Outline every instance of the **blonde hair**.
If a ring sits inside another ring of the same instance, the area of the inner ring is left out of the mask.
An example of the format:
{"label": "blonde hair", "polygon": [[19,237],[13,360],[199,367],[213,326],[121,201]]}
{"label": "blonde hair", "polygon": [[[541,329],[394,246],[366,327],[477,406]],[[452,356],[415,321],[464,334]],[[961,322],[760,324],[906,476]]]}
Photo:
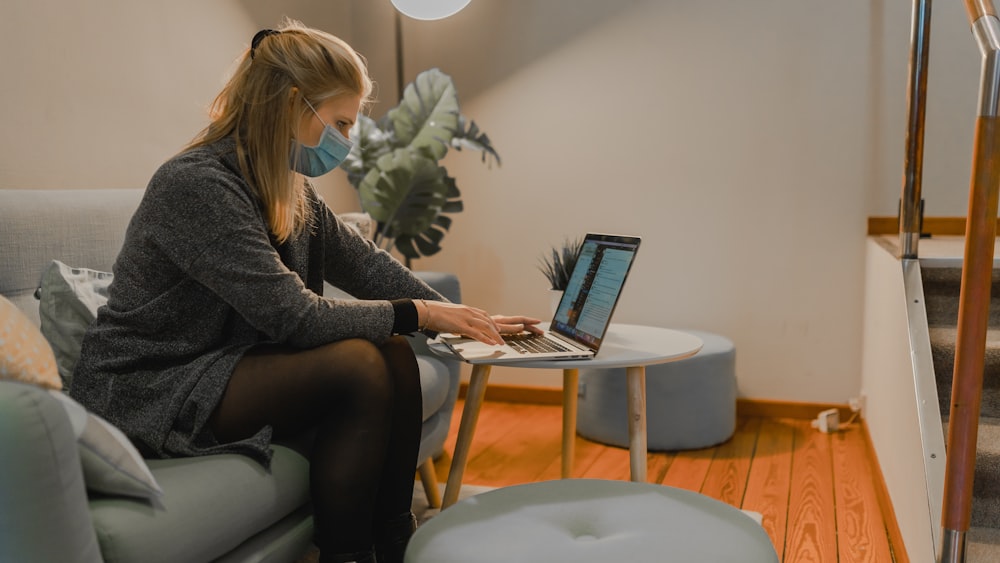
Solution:
{"label": "blonde hair", "polygon": [[234,73],[212,104],[210,110],[211,123],[188,145],[187,150],[210,144],[230,136],[234,137],[241,171],[262,202],[270,229],[280,243],[302,232],[310,220],[310,207],[305,195],[305,183],[291,170],[293,143],[302,115],[309,110],[306,99],[315,107],[330,98],[348,95],[361,97],[363,107],[370,103],[373,87],[364,59],[344,41],[330,34],[305,27],[302,23],[286,19],[276,31],[265,35],[241,55]]}

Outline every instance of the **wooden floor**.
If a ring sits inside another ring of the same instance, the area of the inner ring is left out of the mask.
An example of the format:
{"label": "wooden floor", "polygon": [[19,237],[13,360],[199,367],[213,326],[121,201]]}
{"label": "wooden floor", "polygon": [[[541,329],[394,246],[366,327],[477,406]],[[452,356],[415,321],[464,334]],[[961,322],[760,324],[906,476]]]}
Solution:
{"label": "wooden floor", "polygon": [[[878,499],[876,476],[863,429],[856,423],[835,434],[824,434],[812,428],[808,420],[740,417],[735,435],[728,442],[712,448],[682,452],[649,452],[648,479],[652,482],[693,490],[763,516],[763,524],[783,563],[820,562],[896,562]],[[486,401],[482,408],[464,479],[465,484],[502,486],[560,478],[561,406]],[[590,442],[577,436],[573,478],[629,479],[628,450]],[[445,449],[453,452],[463,402],[459,401]],[[450,457],[446,454],[436,462],[439,481],[446,481]]]}

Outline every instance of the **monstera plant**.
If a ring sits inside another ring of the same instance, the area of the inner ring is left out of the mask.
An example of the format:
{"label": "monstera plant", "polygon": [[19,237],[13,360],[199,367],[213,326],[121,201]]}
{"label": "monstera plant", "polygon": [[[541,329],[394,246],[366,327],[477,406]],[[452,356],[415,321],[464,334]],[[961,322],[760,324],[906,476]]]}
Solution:
{"label": "monstera plant", "polygon": [[463,210],[461,195],[455,181],[439,163],[451,148],[476,150],[482,153],[481,160],[489,166],[494,160],[499,166],[500,158],[486,134],[460,114],[457,95],[452,78],[435,68],[420,73],[405,89],[400,103],[377,122],[361,114],[352,134],[356,144],[342,166],[347,172],[350,183],[358,190],[362,207],[378,224],[374,242],[387,250],[396,249],[410,265],[412,259],[435,254],[441,249],[440,243],[453,222],[449,215]]}

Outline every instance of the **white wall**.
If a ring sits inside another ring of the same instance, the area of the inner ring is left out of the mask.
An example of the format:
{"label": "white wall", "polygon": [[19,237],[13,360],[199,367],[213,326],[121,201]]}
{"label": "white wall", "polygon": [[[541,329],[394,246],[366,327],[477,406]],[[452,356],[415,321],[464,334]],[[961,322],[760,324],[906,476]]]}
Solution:
{"label": "white wall", "polygon": [[276,26],[284,14],[300,18],[349,38],[351,7],[345,2],[332,2],[320,9],[307,0],[289,0],[279,3],[256,0],[137,2],[118,0],[65,1],[59,0],[14,0],[0,5],[0,90],[0,188],[119,188],[144,186],[155,168],[185,145],[206,123],[207,109],[234,62],[259,28]]}
{"label": "white wall", "polygon": [[[597,0],[477,0],[453,19],[434,23],[405,21],[408,76],[434,65],[455,76],[466,115],[476,120],[494,141],[504,159],[502,168],[487,170],[474,154],[451,154],[447,162],[464,195],[467,210],[459,214],[439,256],[418,261],[417,268],[451,270],[461,276],[466,301],[492,310],[548,315],[544,281],[536,269],[538,255],[565,237],[593,229],[641,234],[645,242],[617,315],[619,321],[708,329],[735,340],[740,391],[744,396],[809,401],[845,401],[860,388],[865,219],[870,215],[895,213],[902,163],[910,7],[880,0],[870,2],[638,0],[611,3]],[[123,187],[144,185],[152,171],[204,125],[204,110],[222,83],[224,73],[256,30],[287,14],[346,37],[369,58],[384,101],[394,101],[391,12],[386,1],[226,0],[161,2],[18,0],[0,5],[0,117],[0,187]],[[928,152],[925,185],[930,214],[947,215],[964,208],[965,193],[939,208],[927,183],[967,186],[978,57],[960,8],[938,3],[932,46],[963,61],[931,59],[931,93],[937,105],[928,110]],[[356,207],[356,199],[337,172],[323,190],[337,209]],[[558,386],[557,376],[497,369],[492,380]]]}

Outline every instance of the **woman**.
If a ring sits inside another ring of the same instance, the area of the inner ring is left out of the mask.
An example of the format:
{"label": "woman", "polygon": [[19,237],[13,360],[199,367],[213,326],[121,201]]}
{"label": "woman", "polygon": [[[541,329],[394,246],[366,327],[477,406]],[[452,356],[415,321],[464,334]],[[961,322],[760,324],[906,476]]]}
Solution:
{"label": "woman", "polygon": [[[537,331],[535,318],[491,316],[480,309],[449,303],[386,253],[345,225],[326,207],[303,176],[319,176],[335,168],[350,150],[349,130],[373,90],[363,60],[343,40],[289,21],[281,29],[258,32],[233,76],[213,103],[211,123],[187,148],[156,171],[133,218],[116,264],[108,302],[86,334],[71,393],[82,403],[121,428],[146,456],[164,457],[238,452],[268,464],[270,440],[316,431],[311,452],[311,489],[321,561],[392,561],[400,561],[415,524],[410,508],[421,428],[421,394],[415,357],[403,335],[417,330],[456,332],[489,343],[499,343],[503,332]],[[361,298],[357,302],[322,298],[324,280]]]}

